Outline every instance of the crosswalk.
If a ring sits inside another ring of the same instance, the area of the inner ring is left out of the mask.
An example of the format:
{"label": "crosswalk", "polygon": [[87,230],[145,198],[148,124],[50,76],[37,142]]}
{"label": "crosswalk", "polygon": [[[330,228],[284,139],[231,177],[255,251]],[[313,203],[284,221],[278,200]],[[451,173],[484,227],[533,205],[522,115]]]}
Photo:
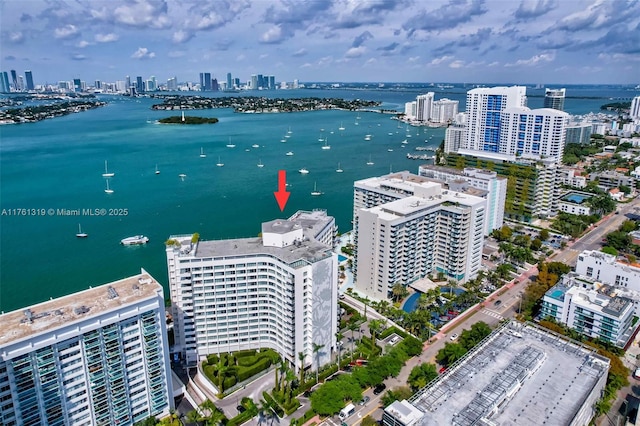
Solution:
{"label": "crosswalk", "polygon": [[502,320],[504,317],[500,314],[499,313],[489,309],[485,308],[480,311],[480,312],[488,316]]}

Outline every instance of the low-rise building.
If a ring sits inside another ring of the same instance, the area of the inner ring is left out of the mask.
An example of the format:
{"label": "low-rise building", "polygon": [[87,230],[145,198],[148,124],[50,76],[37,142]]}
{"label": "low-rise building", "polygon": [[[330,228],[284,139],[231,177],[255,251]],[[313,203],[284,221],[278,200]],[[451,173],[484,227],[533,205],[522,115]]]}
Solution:
{"label": "low-rise building", "polygon": [[[537,426],[544,425],[564,425],[579,426],[588,424],[596,413],[595,406],[605,386],[609,367],[609,360],[587,346],[531,324],[505,323],[430,383],[406,401],[396,401],[384,409],[382,426],[499,425]],[[422,412],[421,417],[406,404]]]}
{"label": "low-rise building", "polygon": [[623,348],[631,337],[633,333],[632,321],[635,312],[632,300],[615,295],[606,294],[602,289],[589,284],[589,280],[582,280],[574,274],[568,274],[563,277],[563,281],[546,292],[543,298],[540,315],[541,319],[550,318],[573,329],[586,336],[602,340]]}
{"label": "low-rise building", "polygon": [[626,186],[633,189],[636,185],[636,178],[633,176],[628,176],[615,171],[605,170],[606,171],[590,173],[589,178],[590,181],[597,181],[598,185],[601,189],[606,190],[622,186]]}
{"label": "low-rise building", "polygon": [[576,266],[576,271],[578,274],[593,278],[604,283],[633,289],[640,292],[640,264],[630,264],[626,260],[613,255],[593,250],[585,250],[579,254]]}
{"label": "low-rise building", "polygon": [[574,187],[581,188],[585,188],[587,184],[587,178],[581,175],[579,171],[570,167],[562,166],[558,168],[557,183]]}
{"label": "low-rise building", "polygon": [[591,209],[587,201],[593,196],[593,194],[575,191],[570,191],[559,198],[558,203],[557,201],[558,210],[564,212],[577,215],[591,215]]}

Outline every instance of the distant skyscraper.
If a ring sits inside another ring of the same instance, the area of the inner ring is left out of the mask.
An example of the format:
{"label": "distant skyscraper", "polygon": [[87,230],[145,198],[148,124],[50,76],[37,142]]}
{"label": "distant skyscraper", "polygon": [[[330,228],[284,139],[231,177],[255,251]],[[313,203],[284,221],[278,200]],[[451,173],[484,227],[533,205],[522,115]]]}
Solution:
{"label": "distant skyscraper", "polygon": [[25,73],[26,84],[26,88],[28,91],[32,91],[35,88],[33,80],[32,71],[28,70],[26,70]]}
{"label": "distant skyscraper", "polygon": [[258,75],[254,75],[251,75],[251,85],[250,89],[255,90],[257,90],[259,81],[258,80]]}
{"label": "distant skyscraper", "polygon": [[213,78],[211,82],[211,90],[214,91],[218,91],[219,89],[219,87],[218,82],[216,78]]}
{"label": "distant skyscraper", "polygon": [[78,92],[82,91],[82,84],[80,79],[74,79],[73,81],[74,91]]}
{"label": "distant skyscraper", "polygon": [[156,91],[157,89],[157,84],[155,76],[152,76],[147,80],[146,85],[146,90],[149,91]]}
{"label": "distant skyscraper", "polygon": [[264,76],[262,74],[258,74],[257,77],[257,87],[260,88],[265,88]]}
{"label": "distant skyscraper", "polygon": [[564,104],[566,88],[561,89],[546,89],[545,92],[544,104],[544,108],[550,108],[559,110],[564,112]]}
{"label": "distant skyscraper", "polygon": [[94,87],[99,90],[102,89],[102,82],[99,80],[95,80]]}
{"label": "distant skyscraper", "polygon": [[141,76],[137,76],[136,79],[136,90],[138,93],[142,93],[145,91],[144,84],[143,80]]}
{"label": "distant skyscraper", "polygon": [[634,97],[631,103],[630,112],[630,117],[633,118],[640,118],[640,96],[636,96],[638,97]]}
{"label": "distant skyscraper", "polygon": [[10,91],[10,85],[8,77],[8,73],[6,71],[1,73],[1,80],[0,78],[2,91],[4,93],[9,93]]}
{"label": "distant skyscraper", "polygon": [[238,78],[234,78],[233,81],[233,85],[237,88],[241,87],[240,86],[240,79]]}
{"label": "distant skyscraper", "polygon": [[16,92],[18,89],[18,83],[17,74],[15,70],[12,70],[10,71],[12,80],[13,88]]}
{"label": "distant skyscraper", "polygon": [[200,90],[203,91],[211,91],[212,89],[212,84],[211,73],[207,72],[203,72],[205,73],[200,73]]}
{"label": "distant skyscraper", "polygon": [[131,87],[131,80],[130,76],[127,75],[125,79],[125,91],[129,91]]}
{"label": "distant skyscraper", "polygon": [[434,92],[429,92],[426,94],[417,96],[416,101],[416,119],[419,121],[426,121],[430,119],[431,115],[431,111],[433,106],[434,96]]}
{"label": "distant skyscraper", "polygon": [[275,90],[276,88],[275,80],[275,76],[271,75],[269,76],[268,77],[268,88],[271,90]]}
{"label": "distant skyscraper", "polygon": [[233,89],[232,73],[227,73],[226,79],[227,85],[227,90],[229,90]]}
{"label": "distant skyscraper", "polygon": [[176,91],[178,90],[177,77],[172,77],[174,78],[169,78],[167,81],[167,90],[172,91]]}

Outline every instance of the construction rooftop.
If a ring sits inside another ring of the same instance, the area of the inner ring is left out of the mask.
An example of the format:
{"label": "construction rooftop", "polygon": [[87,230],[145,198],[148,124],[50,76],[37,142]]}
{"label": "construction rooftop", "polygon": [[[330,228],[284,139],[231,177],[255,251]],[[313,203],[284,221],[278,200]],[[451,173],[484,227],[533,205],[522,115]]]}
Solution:
{"label": "construction rooftop", "polygon": [[[511,425],[516,426],[570,425],[582,406],[592,394],[600,378],[608,372],[609,360],[596,354],[593,349],[532,325],[510,322],[501,327],[439,377],[412,397],[409,402],[423,413],[420,419],[409,423],[413,426],[470,425]],[[385,410],[395,416],[392,405]],[[398,415],[403,416],[400,409]]]}
{"label": "construction rooftop", "polygon": [[0,315],[0,324],[2,324],[2,333],[0,333],[0,348],[26,338],[58,328],[133,303],[156,296],[162,290],[162,286],[150,275],[145,270],[140,274],[58,298],[25,308]]}

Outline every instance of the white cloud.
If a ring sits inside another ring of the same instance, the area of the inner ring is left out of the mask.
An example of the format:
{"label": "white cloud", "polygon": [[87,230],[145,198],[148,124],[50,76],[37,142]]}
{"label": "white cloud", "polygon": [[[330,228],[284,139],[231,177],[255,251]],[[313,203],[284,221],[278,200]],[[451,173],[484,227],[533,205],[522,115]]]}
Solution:
{"label": "white cloud", "polygon": [[244,61],[242,60],[246,59],[246,56],[244,54],[240,54],[236,57],[236,61]]}
{"label": "white cloud", "polygon": [[270,56],[267,54],[261,54],[259,57],[259,59],[265,59]]}
{"label": "white cloud", "polygon": [[303,56],[307,54],[307,49],[303,48],[301,48],[292,54],[292,56],[297,57]]}
{"label": "white cloud", "polygon": [[449,55],[445,55],[437,58],[435,58],[428,64],[431,65],[439,65],[442,63],[451,59],[453,59],[453,56]]}
{"label": "white cloud", "polygon": [[71,24],[66,25],[55,29],[54,32],[54,37],[57,39],[68,39],[73,38],[79,35],[79,31],[77,27]]}
{"label": "white cloud", "polygon": [[81,40],[75,45],[79,48],[83,48],[93,44],[85,40]]}
{"label": "white cloud", "polygon": [[272,27],[261,35],[260,41],[264,43],[277,43],[281,42],[284,38],[284,37],[281,25],[277,25]]}
{"label": "white cloud", "polygon": [[97,34],[96,33],[95,40],[100,43],[105,43],[117,41],[119,38],[118,34],[113,33],[110,33],[106,34]]}
{"label": "white cloud", "polygon": [[113,17],[115,22],[126,25],[135,27],[161,29],[168,28],[172,25],[167,15],[167,3],[163,0],[158,1],[138,0],[131,3],[118,6],[113,12]]}
{"label": "white cloud", "polygon": [[460,60],[454,60],[456,61],[452,61],[449,65],[450,68],[455,68],[453,69],[462,68],[464,65],[464,61]]}
{"label": "white cloud", "polygon": [[523,66],[533,66],[545,62],[552,62],[555,58],[555,54],[551,53],[547,53],[543,54],[535,55],[528,59],[522,59],[518,60],[514,63],[509,63],[505,64],[505,67]]}
{"label": "white cloud", "polygon": [[9,35],[9,40],[13,43],[21,43],[24,39],[24,34],[20,31],[16,31],[18,32],[11,32]]}
{"label": "white cloud", "polygon": [[313,66],[312,64],[307,62],[307,63],[302,64],[300,67],[301,68],[312,68]]}
{"label": "white cloud", "polygon": [[374,58],[370,58],[365,62],[364,66],[371,66],[376,64],[377,62],[378,61]]}
{"label": "white cloud", "polygon": [[139,47],[136,52],[134,52],[131,56],[131,58],[138,59],[150,59],[155,57],[155,52],[151,52],[145,47]]}
{"label": "white cloud", "polygon": [[408,58],[408,62],[414,63],[418,61],[420,58],[420,56],[413,56]]}
{"label": "white cloud", "polygon": [[361,57],[365,52],[366,54],[366,47],[364,46],[361,46],[357,47],[353,47],[348,50],[347,51],[344,56],[347,58],[354,58]]}
{"label": "white cloud", "polygon": [[172,37],[172,41],[175,43],[183,43],[188,41],[193,38],[194,34],[191,32],[182,30],[178,30],[173,33]]}

